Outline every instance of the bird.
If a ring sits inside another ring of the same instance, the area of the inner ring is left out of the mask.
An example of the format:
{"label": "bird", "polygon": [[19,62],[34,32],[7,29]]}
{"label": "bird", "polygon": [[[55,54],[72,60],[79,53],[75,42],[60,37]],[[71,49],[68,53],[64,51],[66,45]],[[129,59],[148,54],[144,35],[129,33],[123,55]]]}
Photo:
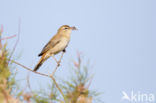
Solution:
{"label": "bird", "polygon": [[[57,31],[57,32],[44,47],[41,52],[38,56],[42,56],[41,57],[39,61],[35,67],[33,71],[37,71],[42,64],[50,57],[54,57],[54,55],[55,55],[61,52],[61,51],[65,52],[65,48],[68,46],[70,39],[72,30],[76,30],[78,29],[74,26],[70,27],[69,25],[62,25]],[[58,63],[56,59],[54,58],[57,63]]]}

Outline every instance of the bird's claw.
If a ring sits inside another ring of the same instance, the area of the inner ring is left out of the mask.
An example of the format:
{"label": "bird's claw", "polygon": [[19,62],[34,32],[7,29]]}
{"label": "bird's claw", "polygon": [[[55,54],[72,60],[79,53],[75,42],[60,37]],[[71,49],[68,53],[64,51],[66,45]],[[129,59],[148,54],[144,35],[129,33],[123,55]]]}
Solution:
{"label": "bird's claw", "polygon": [[66,49],[64,49],[63,51],[65,54],[66,50]]}

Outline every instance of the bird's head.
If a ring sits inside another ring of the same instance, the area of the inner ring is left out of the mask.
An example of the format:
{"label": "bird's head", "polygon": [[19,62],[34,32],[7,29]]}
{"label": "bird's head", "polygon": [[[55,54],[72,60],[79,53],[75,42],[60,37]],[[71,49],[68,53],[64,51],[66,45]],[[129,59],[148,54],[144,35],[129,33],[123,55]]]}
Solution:
{"label": "bird's head", "polygon": [[61,33],[65,34],[63,33],[67,34],[70,34],[72,30],[77,30],[77,28],[73,26],[74,27],[71,27],[67,25],[65,25],[61,26],[58,30],[58,34],[59,33],[63,34]]}

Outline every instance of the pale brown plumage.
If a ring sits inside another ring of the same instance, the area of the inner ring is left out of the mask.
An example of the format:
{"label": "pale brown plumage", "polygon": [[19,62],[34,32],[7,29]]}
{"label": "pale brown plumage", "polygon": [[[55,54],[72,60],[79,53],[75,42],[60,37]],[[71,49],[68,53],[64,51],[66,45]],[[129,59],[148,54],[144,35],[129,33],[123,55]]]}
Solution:
{"label": "pale brown plumage", "polygon": [[52,37],[52,38],[45,46],[42,50],[40,54],[37,56],[42,56],[37,65],[35,66],[34,71],[37,71],[41,65],[42,65],[44,61],[48,59],[49,57],[54,55],[64,50],[65,50],[65,49],[67,46],[70,40],[70,35],[72,30],[76,30],[76,29],[75,27],[71,27],[67,25],[64,25],[62,26],[58,29],[57,34]]}

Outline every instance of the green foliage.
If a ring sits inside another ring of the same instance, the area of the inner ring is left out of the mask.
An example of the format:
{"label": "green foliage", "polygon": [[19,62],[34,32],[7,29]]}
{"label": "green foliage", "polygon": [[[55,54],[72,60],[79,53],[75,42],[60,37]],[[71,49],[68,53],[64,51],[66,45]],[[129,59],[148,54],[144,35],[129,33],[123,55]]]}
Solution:
{"label": "green foliage", "polygon": [[43,97],[43,95],[41,96],[37,95],[39,94],[34,94],[33,98],[34,102],[39,103],[49,103],[47,98]]}
{"label": "green foliage", "polygon": [[13,100],[17,101],[15,99],[11,97],[11,93],[13,89],[14,87],[15,89],[15,78],[16,74],[11,73],[11,64],[9,60],[9,57],[10,53],[8,51],[7,47],[7,43],[4,44],[3,45],[1,40],[2,30],[0,30],[0,103],[2,103],[7,99],[5,98],[10,98],[10,99],[6,101],[15,101]]}
{"label": "green foliage", "polygon": [[8,61],[7,56],[8,58],[8,53],[6,49],[6,45],[4,45],[4,47],[0,50],[1,54],[0,59],[0,83],[2,83],[4,79],[8,79],[10,75],[10,69],[9,71]]}
{"label": "green foliage", "polygon": [[82,64],[82,60],[81,55],[78,54],[78,58],[77,63],[75,60],[74,64],[75,65],[71,67],[70,72],[71,70],[71,75],[68,80],[68,81],[63,80],[62,88],[63,88],[66,95],[66,96],[71,103],[77,103],[77,101],[82,94],[85,98],[92,98],[92,94],[91,96],[90,91],[88,88],[90,84],[89,83],[89,79],[90,81],[92,76],[89,75],[89,73],[88,68],[89,64],[85,65],[86,64]]}

